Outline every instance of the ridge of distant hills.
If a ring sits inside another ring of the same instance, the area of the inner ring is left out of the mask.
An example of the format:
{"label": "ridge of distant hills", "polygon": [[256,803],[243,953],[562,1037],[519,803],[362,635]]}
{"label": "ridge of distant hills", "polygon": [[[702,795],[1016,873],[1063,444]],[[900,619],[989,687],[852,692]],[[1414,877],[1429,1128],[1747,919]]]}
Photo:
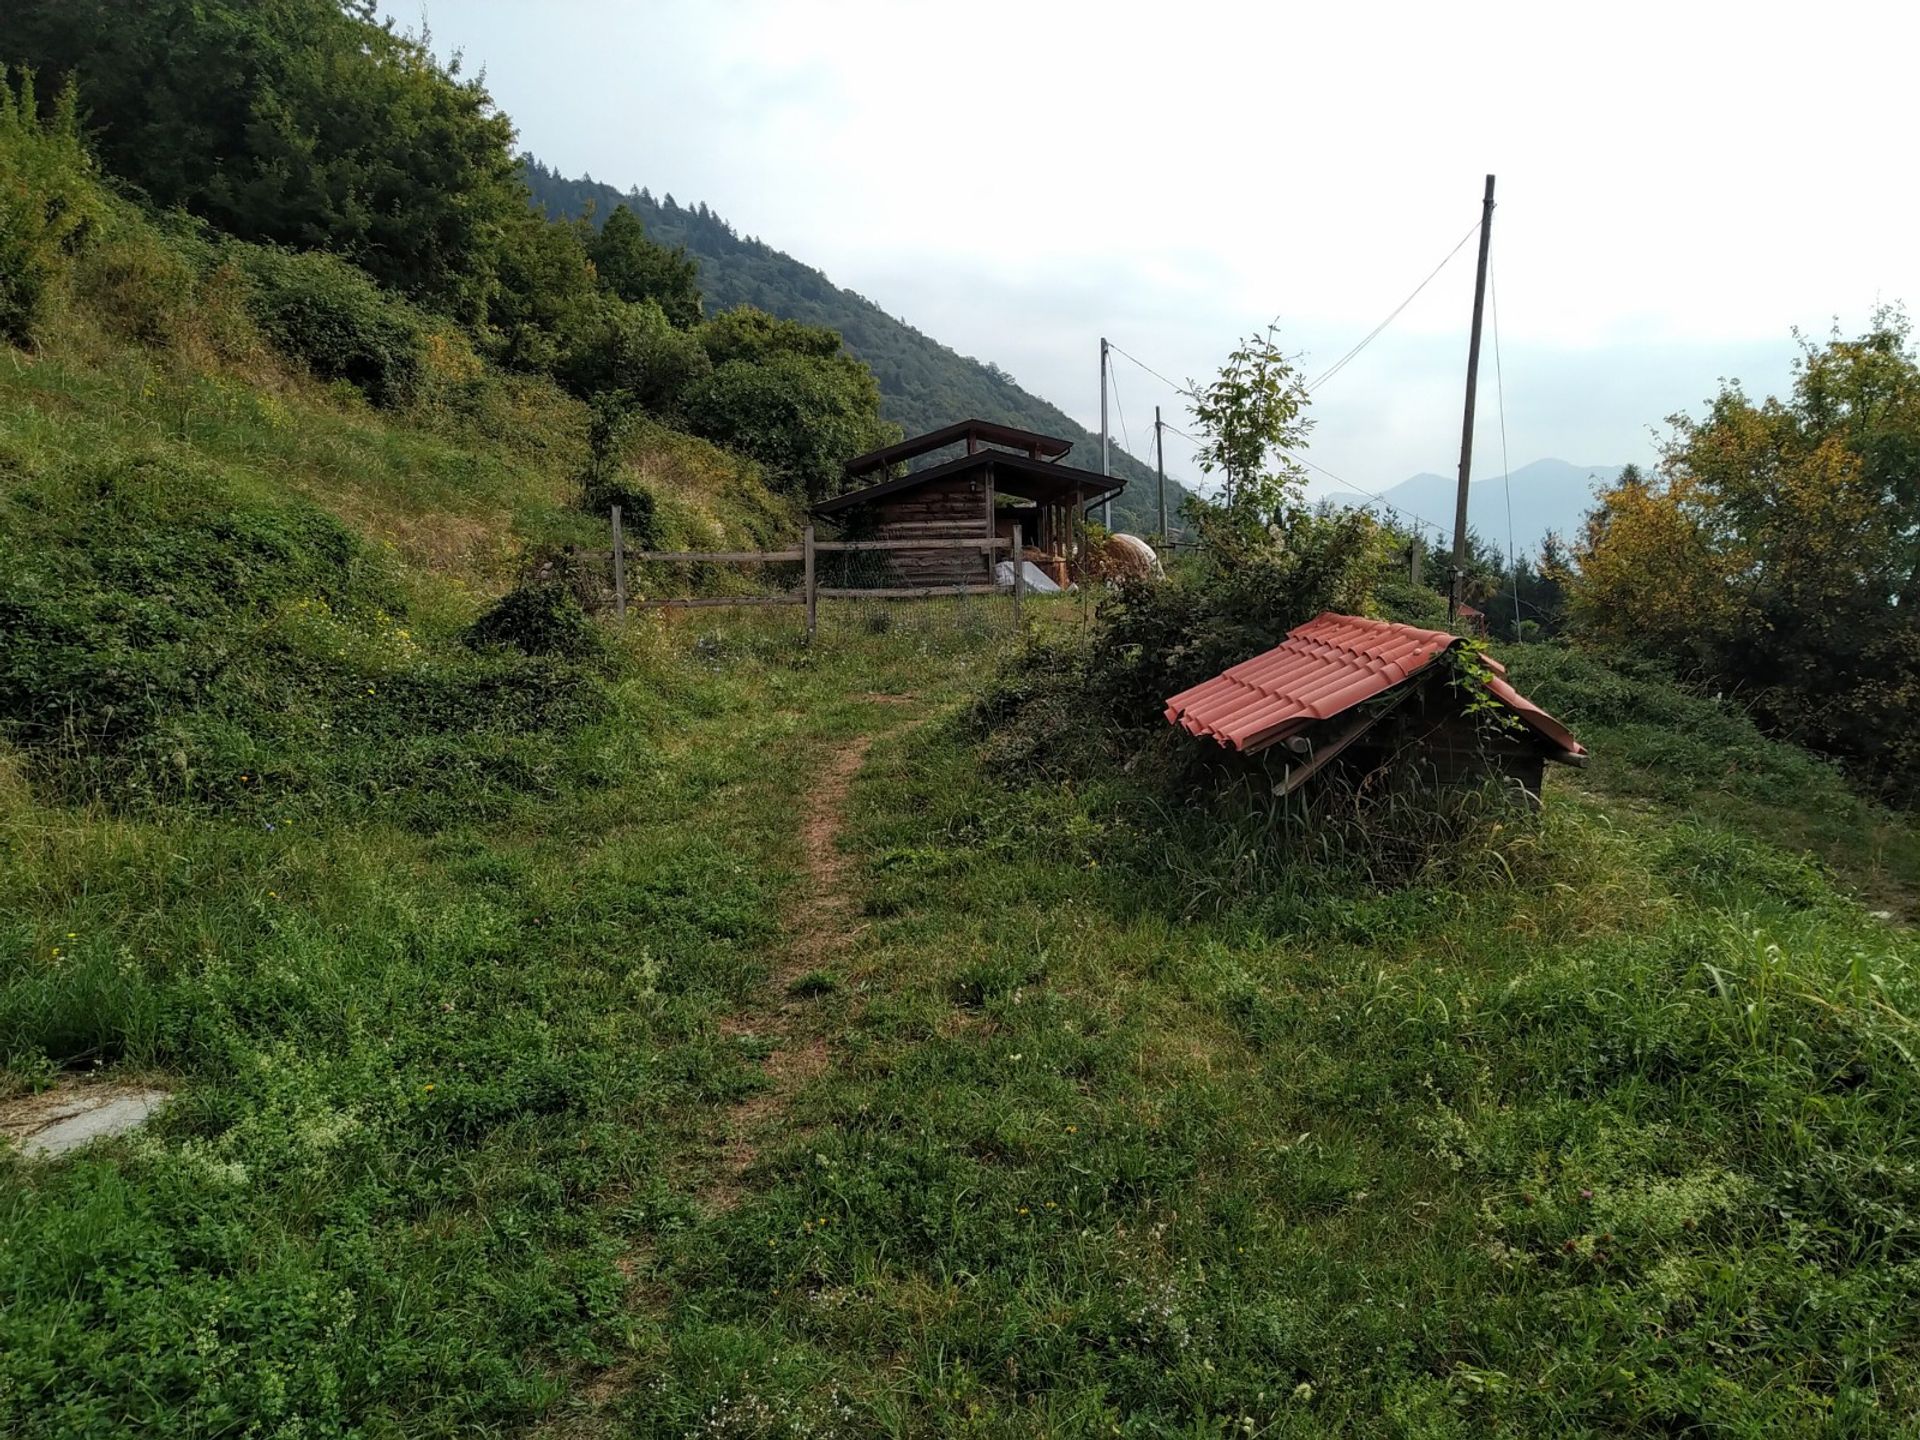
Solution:
{"label": "ridge of distant hills", "polygon": [[[1511,531],[1516,548],[1534,552],[1551,531],[1571,539],[1595,501],[1595,488],[1615,482],[1624,466],[1578,466],[1558,459],[1544,458],[1513,470],[1508,477],[1494,476],[1469,483],[1469,528],[1503,548],[1509,530],[1508,501],[1511,496]],[[1456,478],[1423,472],[1380,492],[1378,499],[1349,491],[1317,497],[1337,505],[1388,507],[1451,533],[1456,493]]]}
{"label": "ridge of distant hills", "polygon": [[[835,285],[824,273],[754,238],[745,238],[704,204],[682,207],[669,194],[657,200],[644,188],[625,191],[587,177],[571,180],[528,155],[522,157],[522,172],[536,202],[549,216],[574,217],[591,210],[602,219],[623,203],[640,218],[652,239],[684,248],[699,262],[701,287],[710,312],[746,303],[783,318],[832,327],[840,333],[849,351],[871,367],[881,388],[883,414],[913,436],[971,416],[1054,435],[1074,443],[1073,463],[1097,469],[1099,439],[1054,405],[1024,389],[999,366],[963,355],[891,315],[861,295]],[[1128,483],[1113,503],[1115,528],[1145,534],[1157,528],[1157,489],[1153,469],[1112,444],[1111,469]],[[1167,483],[1169,513],[1175,516],[1188,491],[1171,477]]]}

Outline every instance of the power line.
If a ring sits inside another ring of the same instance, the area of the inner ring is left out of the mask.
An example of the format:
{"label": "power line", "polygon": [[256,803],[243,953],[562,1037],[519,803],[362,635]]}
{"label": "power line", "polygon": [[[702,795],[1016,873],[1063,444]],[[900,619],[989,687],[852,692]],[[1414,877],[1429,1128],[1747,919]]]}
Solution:
{"label": "power line", "polygon": [[1185,387],[1171,380],[1109,339],[1109,348],[1119,353],[1144,371],[1170,387],[1177,394],[1185,396],[1189,393]]}
{"label": "power line", "polygon": [[1433,530],[1444,538],[1445,531],[1440,525],[1361,486],[1301,456],[1293,456],[1297,461],[1342,484],[1384,506],[1392,514],[1404,517]]}
{"label": "power line", "polygon": [[1399,316],[1479,230],[1481,222],[1476,221],[1474,225],[1406,298],[1357,344],[1305,388],[1309,394],[1318,389],[1331,379],[1376,338]]}
{"label": "power line", "polygon": [[[1134,453],[1131,445],[1130,436],[1124,415],[1124,408],[1120,395],[1117,377],[1109,366],[1108,376],[1122,428],[1125,452],[1131,457]],[[1118,348],[1112,347],[1109,341],[1109,348]]]}

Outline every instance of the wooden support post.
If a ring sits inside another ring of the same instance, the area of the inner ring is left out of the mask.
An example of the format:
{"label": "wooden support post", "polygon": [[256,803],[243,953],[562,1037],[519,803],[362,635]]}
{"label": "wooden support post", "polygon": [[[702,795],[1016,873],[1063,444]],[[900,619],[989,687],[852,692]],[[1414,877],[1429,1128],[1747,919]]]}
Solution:
{"label": "wooden support post", "polygon": [[[996,537],[996,488],[990,468],[984,483],[985,495],[985,519],[984,538],[991,543]],[[995,565],[994,551],[990,543],[984,554],[987,580],[993,580]]]}
{"label": "wooden support post", "polygon": [[626,597],[624,567],[625,562],[621,507],[615,504],[611,509],[614,583],[617,619],[623,625],[626,617]]}
{"label": "wooden support post", "polygon": [[806,615],[806,632],[810,641],[816,633],[818,592],[815,555],[815,527],[809,523],[804,529],[803,554],[804,580]]}
{"label": "wooden support post", "polygon": [[1015,523],[1012,530],[1013,596],[1013,621],[1016,634],[1020,631],[1022,603],[1025,589],[1024,571],[1025,566],[1021,524]]}

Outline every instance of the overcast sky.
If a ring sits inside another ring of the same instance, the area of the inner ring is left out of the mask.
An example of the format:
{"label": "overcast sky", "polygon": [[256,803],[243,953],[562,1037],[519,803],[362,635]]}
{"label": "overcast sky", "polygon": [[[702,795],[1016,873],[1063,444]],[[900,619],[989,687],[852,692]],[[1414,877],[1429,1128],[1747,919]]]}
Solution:
{"label": "overcast sky", "polygon": [[[1098,428],[1097,342],[1102,333],[1172,379],[1212,374],[1237,336],[1274,320],[1313,376],[1378,324],[1466,233],[1477,217],[1484,173],[1499,175],[1492,245],[1509,452],[1514,468],[1545,455],[1596,466],[1650,458],[1652,428],[1675,409],[1697,408],[1725,375],[1763,392],[1787,383],[1794,328],[1858,327],[1878,300],[1920,299],[1920,187],[1912,184],[1914,58],[1920,54],[1920,5],[1885,4],[1337,5],[1188,0],[1183,4],[894,0],[435,0],[424,13],[441,54],[459,48],[517,124],[523,145],[560,170],[709,206],[961,352],[1000,363],[1028,388]],[[1370,348],[1315,395],[1313,461],[1370,490],[1456,464],[1473,270],[1470,244]],[[1152,405],[1178,405],[1168,386],[1121,360],[1118,392],[1135,451],[1148,454]],[[1475,475],[1502,471],[1491,330],[1483,363]],[[1169,445],[1170,470],[1186,472],[1185,445]],[[424,12],[391,7],[413,29]]]}

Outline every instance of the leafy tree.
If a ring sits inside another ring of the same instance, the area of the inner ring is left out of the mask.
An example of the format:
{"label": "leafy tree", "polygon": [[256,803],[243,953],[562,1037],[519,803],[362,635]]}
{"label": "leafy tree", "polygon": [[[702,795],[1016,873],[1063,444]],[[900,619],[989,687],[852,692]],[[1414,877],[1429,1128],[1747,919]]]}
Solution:
{"label": "leafy tree", "polygon": [[74,91],[70,86],[61,92],[44,124],[37,119],[32,74],[22,74],[17,90],[0,67],[0,338],[20,344],[30,342],[54,279],[97,221],[97,192],[91,180],[89,162],[78,136]]}
{"label": "leafy tree", "polygon": [[701,323],[702,313],[698,264],[686,254],[685,247],[667,248],[648,239],[643,224],[625,204],[618,205],[599,230],[593,230],[590,221],[582,221],[586,233],[584,247],[602,286],[626,301],[655,301],[674,327],[687,330]]}
{"label": "leafy tree", "polygon": [[716,365],[738,360],[761,361],[780,356],[796,356],[828,361],[845,360],[849,366],[858,364],[844,355],[841,336],[831,328],[780,318],[750,306],[739,306],[714,317],[701,331],[701,341]]}
{"label": "leafy tree", "polygon": [[1308,401],[1303,381],[1274,341],[1275,326],[1264,334],[1246,337],[1211,383],[1189,382],[1188,396],[1195,423],[1203,438],[1195,458],[1204,472],[1225,477],[1225,498],[1219,503],[1190,498],[1184,509],[1211,550],[1243,557],[1265,548],[1278,528],[1298,509],[1306,472],[1288,452],[1304,446],[1312,424],[1305,414]]}
{"label": "leafy tree", "polygon": [[1229,505],[1240,491],[1256,511],[1275,511],[1297,494],[1304,481],[1304,471],[1286,452],[1303,447],[1312,424],[1305,416],[1307,396],[1303,380],[1273,340],[1277,327],[1269,326],[1265,335],[1250,335],[1233,351],[1217,377],[1207,384],[1189,381],[1188,393],[1195,423],[1205,438],[1195,457],[1205,473],[1223,475]]}
{"label": "leafy tree", "polygon": [[687,386],[711,368],[697,337],[674,328],[656,302],[632,303],[601,293],[577,308],[566,323],[554,374],[575,393],[585,398],[604,392],[625,392],[641,407],[660,414],[676,414]]}
{"label": "leafy tree", "polygon": [[583,324],[597,297],[592,269],[580,237],[572,226],[547,221],[530,209],[521,213],[503,232],[498,287],[490,305],[489,348],[503,364],[526,371],[551,372],[558,366],[567,333]]}
{"label": "leafy tree", "polygon": [[1586,634],[1619,650],[1658,655],[1747,696],[1761,717],[1794,737],[1852,760],[1857,769],[1908,795],[1920,793],[1920,748],[1907,717],[1920,703],[1920,374],[1903,313],[1883,309],[1866,335],[1803,345],[1791,396],[1754,403],[1735,385],[1725,386],[1701,418],[1676,416],[1657,476],[1629,472],[1601,497],[1579,546],[1572,615]]}
{"label": "leafy tree", "polygon": [[161,207],[181,206],[241,238],[336,251],[407,295],[471,324],[483,321],[497,285],[502,236],[526,205],[511,146],[513,129],[482,86],[435,60],[425,43],[378,22],[370,0],[13,0],[3,42],[14,57],[77,84],[105,168],[133,182]]}
{"label": "leafy tree", "polygon": [[813,501],[829,497],[842,488],[844,461],[898,437],[898,430],[879,419],[879,390],[869,370],[842,354],[827,358],[788,351],[761,360],[729,359],[689,387],[683,403],[692,430],[762,462],[789,488]]}

